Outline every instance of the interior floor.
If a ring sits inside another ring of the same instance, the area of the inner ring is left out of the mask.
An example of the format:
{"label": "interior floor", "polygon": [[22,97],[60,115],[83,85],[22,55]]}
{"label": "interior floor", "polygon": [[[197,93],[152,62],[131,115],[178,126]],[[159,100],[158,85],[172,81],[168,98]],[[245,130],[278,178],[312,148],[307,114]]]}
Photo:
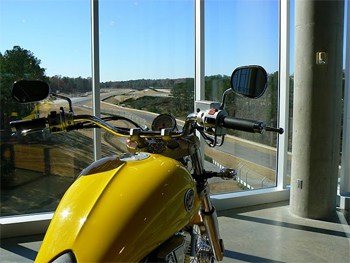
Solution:
{"label": "interior floor", "polygon": [[[229,210],[218,212],[221,235],[225,243],[225,257],[223,262],[339,262],[350,263],[350,238],[349,215],[341,211],[337,211],[337,214],[332,221],[325,221],[313,220],[296,217],[289,213],[289,208],[288,203],[283,202]],[[1,240],[1,247],[0,262],[32,262],[35,258],[43,237],[41,234],[36,236],[22,237],[5,239]]]}

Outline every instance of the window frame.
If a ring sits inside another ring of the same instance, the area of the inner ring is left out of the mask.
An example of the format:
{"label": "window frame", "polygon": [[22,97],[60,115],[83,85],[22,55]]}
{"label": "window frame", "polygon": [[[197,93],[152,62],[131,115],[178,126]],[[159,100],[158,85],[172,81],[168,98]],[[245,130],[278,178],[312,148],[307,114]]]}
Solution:
{"label": "window frame", "polygon": [[[277,185],[274,187],[254,190],[210,195],[217,210],[223,210],[235,208],[289,200],[289,188],[287,185],[287,166],[289,130],[289,90],[290,60],[290,0],[279,0],[279,45],[279,63],[278,67],[279,73],[278,120],[278,125],[286,131],[283,135],[279,135],[277,146]],[[204,100],[204,72],[205,54],[204,49],[205,45],[204,41],[205,27],[204,25],[205,21],[204,8],[205,0],[195,0],[196,45],[196,62],[195,78],[196,80],[195,98]],[[197,57],[200,54],[200,58]]]}

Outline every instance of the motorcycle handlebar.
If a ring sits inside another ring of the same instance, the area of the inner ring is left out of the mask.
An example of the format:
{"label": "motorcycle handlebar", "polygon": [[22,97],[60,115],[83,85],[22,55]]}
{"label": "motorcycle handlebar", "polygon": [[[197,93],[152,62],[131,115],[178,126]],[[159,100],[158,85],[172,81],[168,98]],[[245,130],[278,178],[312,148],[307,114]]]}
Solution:
{"label": "motorcycle handlebar", "polygon": [[21,120],[9,122],[11,126],[16,128],[17,131],[32,130],[40,130],[46,128],[47,120],[47,118],[43,117],[45,118],[40,118],[28,120]]}
{"label": "motorcycle handlebar", "polygon": [[[86,121],[94,124],[101,128],[102,128],[115,135],[125,137],[134,136],[138,136],[142,138],[161,138],[167,135],[162,133],[162,131],[150,131],[142,130],[139,128],[127,130],[117,127],[111,125],[101,119],[94,116],[88,115],[76,115],[78,116],[74,116],[74,122],[79,122]],[[175,138],[176,137],[180,137],[184,134],[180,131],[172,131],[170,136]],[[71,129],[74,127],[73,125]]]}
{"label": "motorcycle handlebar", "polygon": [[[135,128],[129,131],[110,125],[101,119],[90,115],[79,115],[72,117],[73,119],[68,118],[65,120],[60,119],[62,123],[59,123],[58,131],[79,129],[84,126],[73,124],[76,123],[87,121],[107,130],[108,131],[117,135],[125,137],[135,134],[138,136],[145,138],[162,138],[165,136],[176,137],[180,137],[187,133],[188,133],[187,128],[182,131],[172,131],[167,136],[167,133],[141,130],[134,132]],[[265,123],[260,121],[251,120],[229,117],[230,116],[225,116],[220,119],[218,124],[223,127],[253,133],[261,133],[265,130],[270,131],[277,132],[282,135],[284,129],[278,128],[266,127]],[[10,122],[11,126],[16,128],[17,131],[32,130],[40,130],[46,128],[46,124],[52,125],[52,120],[56,120],[54,117],[50,122],[47,117],[29,120],[21,120]],[[192,122],[196,122],[196,114],[189,116],[187,121]],[[55,128],[50,127],[51,131],[56,131]]]}

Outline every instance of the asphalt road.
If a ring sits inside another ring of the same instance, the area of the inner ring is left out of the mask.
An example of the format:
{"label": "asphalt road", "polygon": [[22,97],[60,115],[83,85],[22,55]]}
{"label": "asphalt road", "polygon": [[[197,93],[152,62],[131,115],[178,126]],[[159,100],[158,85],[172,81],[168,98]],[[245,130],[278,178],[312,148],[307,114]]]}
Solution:
{"label": "asphalt road", "polygon": [[247,146],[232,142],[231,142],[227,140],[226,141],[219,149],[221,151],[232,155],[255,163],[268,168],[271,169],[276,169],[276,154],[271,151],[268,153],[259,150],[260,146],[253,147],[255,146],[252,143],[252,147],[247,147]]}

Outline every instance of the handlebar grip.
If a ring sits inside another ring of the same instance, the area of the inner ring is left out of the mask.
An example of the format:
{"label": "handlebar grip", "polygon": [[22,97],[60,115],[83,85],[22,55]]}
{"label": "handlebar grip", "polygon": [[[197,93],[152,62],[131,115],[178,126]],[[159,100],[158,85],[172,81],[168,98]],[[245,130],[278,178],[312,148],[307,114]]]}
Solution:
{"label": "handlebar grip", "polygon": [[265,125],[265,123],[260,121],[236,118],[225,116],[221,121],[221,126],[222,126],[226,128],[238,130],[253,133],[262,133],[264,129]]}
{"label": "handlebar grip", "polygon": [[27,130],[32,129],[38,130],[43,129],[46,127],[47,120],[44,116],[43,118],[40,118],[28,120],[22,120],[14,121],[10,122],[11,127],[15,127],[17,131]]}

